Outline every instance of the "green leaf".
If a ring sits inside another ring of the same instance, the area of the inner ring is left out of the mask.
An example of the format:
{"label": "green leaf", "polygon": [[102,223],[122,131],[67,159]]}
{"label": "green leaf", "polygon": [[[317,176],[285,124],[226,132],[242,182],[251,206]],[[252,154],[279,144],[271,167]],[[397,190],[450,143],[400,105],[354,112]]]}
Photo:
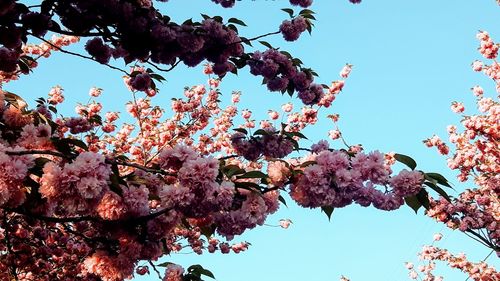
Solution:
{"label": "green leaf", "polygon": [[315,12],[309,9],[304,9],[300,11],[299,15],[302,15],[315,14]]}
{"label": "green leaf", "polygon": [[418,211],[422,205],[417,197],[418,196],[412,195],[414,196],[409,196],[404,198],[405,201],[408,206],[412,208],[415,211],[416,215]]}
{"label": "green leaf", "polygon": [[242,128],[234,128],[233,130],[244,134],[247,135],[248,133],[248,131],[246,129]]}
{"label": "green leaf", "polygon": [[321,209],[327,216],[330,222],[331,219],[331,216],[334,210],[335,209],[331,206],[324,206],[322,207],[321,208]]}
{"label": "green leaf", "polygon": [[215,224],[213,224],[209,226],[204,226],[200,227],[201,232],[207,239],[207,240],[211,238],[215,232],[216,228]]}
{"label": "green leaf", "polygon": [[40,157],[35,159],[35,166],[29,169],[29,172],[40,177],[43,175],[43,168],[46,163],[51,162],[51,160],[43,157]]}
{"label": "green leaf", "polygon": [[302,65],[303,63],[300,59],[296,58],[293,58],[292,61],[293,65],[298,66]]}
{"label": "green leaf", "polygon": [[175,263],[169,262],[165,262],[157,265],[155,266],[162,267],[167,267],[169,265],[175,265]]}
{"label": "green leaf", "polygon": [[252,135],[256,136],[254,135],[269,135],[269,132],[263,129],[259,129]]}
{"label": "green leaf", "polygon": [[238,166],[236,165],[230,165],[223,167],[222,172],[229,178],[230,178],[235,175],[244,174],[246,171]]}
{"label": "green leaf", "polygon": [[233,66],[232,69],[231,68],[230,72],[236,75],[238,75],[238,67],[233,64],[234,68]]}
{"label": "green leaf", "polygon": [[288,132],[284,133],[287,135],[289,134],[293,136],[296,136],[300,138],[307,139],[307,137],[301,133],[299,132]]}
{"label": "green leaf", "polygon": [[249,38],[243,37],[242,37],[240,36],[241,41],[245,44],[253,47],[252,43],[250,43],[252,42],[247,39]]}
{"label": "green leaf", "polygon": [[236,32],[237,33],[239,33],[238,28],[233,24],[228,24],[227,27],[232,30]]}
{"label": "green leaf", "polygon": [[286,56],[290,59],[292,59],[293,58],[291,54],[289,52],[285,51],[280,51],[280,53]]}
{"label": "green leaf", "polygon": [[161,82],[167,80],[164,77],[158,74],[157,74],[153,73],[155,74],[150,74],[151,78],[156,80],[161,83]]}
{"label": "green leaf", "polygon": [[302,15],[302,16],[307,19],[316,20],[316,18],[311,14],[306,14]]}
{"label": "green leaf", "polygon": [[215,278],[214,274],[210,271],[206,269],[204,269],[200,270],[200,272],[201,274],[211,278],[214,279],[215,279]]}
{"label": "green leaf", "polygon": [[292,142],[293,146],[294,146],[294,150],[298,151],[300,147],[299,146],[298,142],[295,140],[290,138],[289,141]]}
{"label": "green leaf", "polygon": [[413,170],[416,168],[417,164],[414,159],[406,155],[400,154],[395,154],[394,156],[397,161],[404,164]]}
{"label": "green leaf", "polygon": [[266,178],[269,176],[264,173],[260,171],[250,171],[242,175],[237,177],[238,179],[247,178]]}
{"label": "green leaf", "polygon": [[438,173],[425,173],[425,175],[433,179],[438,183],[444,186],[446,186],[450,188],[452,188],[448,181],[445,177]]}
{"label": "green leaf", "polygon": [[309,21],[311,20],[306,19],[306,29],[310,35],[312,32],[312,26],[313,26],[311,22]]}
{"label": "green leaf", "polygon": [[247,26],[243,21],[236,18],[231,18],[227,21],[230,23],[238,24],[239,25],[243,26]]}
{"label": "green leaf", "polygon": [[278,198],[278,200],[282,203],[287,207],[288,207],[286,201],[283,196],[280,195]]}
{"label": "green leaf", "polygon": [[303,163],[299,166],[302,168],[312,165],[317,164],[317,162],[315,161],[307,161]]}
{"label": "green leaf", "polygon": [[215,279],[215,277],[212,272],[202,267],[201,265],[197,264],[198,265],[193,265],[189,267],[188,267],[187,271],[192,274],[199,277],[202,275],[204,275],[209,277]]}
{"label": "green leaf", "polygon": [[140,71],[134,71],[128,76],[133,77],[134,77],[140,74],[142,74],[142,72]]}
{"label": "green leaf", "polygon": [[120,195],[122,195],[122,191],[120,185],[120,180],[118,175],[114,173],[113,172],[110,176],[110,180],[111,182],[110,186],[110,190]]}
{"label": "green leaf", "polygon": [[427,191],[425,189],[421,189],[419,193],[416,196],[422,206],[427,210],[430,208],[430,204]]}
{"label": "green leaf", "polygon": [[185,20],[182,25],[193,25],[193,21],[191,17],[190,19]]}
{"label": "green leaf", "polygon": [[290,97],[292,97],[295,89],[294,84],[291,82],[290,82],[287,87],[286,91]]}
{"label": "green leaf", "polygon": [[252,191],[256,191],[256,190],[260,192],[261,188],[261,186],[255,183],[251,182],[236,182],[234,183],[236,188],[240,188]]}
{"label": "green leaf", "polygon": [[5,101],[17,108],[21,110],[24,110],[27,104],[25,100],[19,96],[13,93],[6,91],[4,91],[4,97]]}
{"label": "green leaf", "polygon": [[69,138],[65,139],[61,139],[62,142],[65,142],[81,148],[87,151],[88,151],[88,148],[86,144],[82,141],[78,139],[72,139]]}
{"label": "green leaf", "polygon": [[292,9],[288,8],[283,8],[285,9],[280,9],[283,11],[289,14],[289,15],[292,19],[294,15],[294,11]]}
{"label": "green leaf", "polygon": [[272,45],[265,41],[257,41],[266,47],[271,48],[269,49],[274,49],[272,46]]}
{"label": "green leaf", "polygon": [[29,65],[23,60],[22,59],[18,61],[18,66],[19,66],[21,71],[24,73],[29,73],[30,71]]}
{"label": "green leaf", "polygon": [[423,183],[428,186],[442,196],[448,201],[451,202],[451,199],[447,193],[441,188],[435,184],[436,183],[426,181],[426,182]]}

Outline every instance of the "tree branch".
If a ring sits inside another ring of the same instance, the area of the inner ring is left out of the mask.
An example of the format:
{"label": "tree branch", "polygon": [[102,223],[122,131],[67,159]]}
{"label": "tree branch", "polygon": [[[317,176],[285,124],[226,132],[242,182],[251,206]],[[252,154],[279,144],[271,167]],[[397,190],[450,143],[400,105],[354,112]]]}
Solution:
{"label": "tree branch", "polygon": [[[59,51],[63,53],[69,54],[75,56],[89,60],[96,62],[92,57],[83,55],[78,53],[73,52],[62,49],[62,48],[55,45],[51,42],[47,40],[42,37],[37,36],[31,33],[27,33],[30,35],[43,41]],[[112,69],[117,70],[127,75],[129,74],[128,72],[119,68],[106,63],[107,64],[102,64]]]}
{"label": "tree branch", "polygon": [[149,65],[150,65],[156,69],[160,71],[167,72],[168,72],[174,69],[181,61],[179,59],[178,61],[171,65],[172,66],[166,69],[165,68],[161,68],[155,64],[151,62],[147,61],[146,63]]}

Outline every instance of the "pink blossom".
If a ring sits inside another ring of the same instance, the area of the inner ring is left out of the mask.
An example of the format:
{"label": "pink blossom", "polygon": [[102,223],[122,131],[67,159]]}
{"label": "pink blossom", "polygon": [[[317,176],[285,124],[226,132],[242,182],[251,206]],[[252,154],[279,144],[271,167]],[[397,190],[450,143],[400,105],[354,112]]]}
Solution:
{"label": "pink blossom", "polygon": [[293,110],[293,106],[292,103],[285,103],[287,104],[283,104],[282,107],[281,107],[284,112],[288,112],[287,113],[292,111]]}
{"label": "pink blossom", "polygon": [[286,165],[284,162],[278,161],[272,161],[268,163],[267,172],[269,176],[269,178],[272,184],[276,186],[283,186],[283,185],[287,179],[287,178],[290,174],[290,170]]}
{"label": "pink blossom", "polygon": [[277,111],[271,110],[268,113],[269,117],[273,120],[277,120],[279,117],[279,113]]}
{"label": "pink blossom", "polygon": [[242,92],[233,92],[232,95],[232,103],[238,103],[240,101],[241,93]]}
{"label": "pink blossom", "polygon": [[89,94],[92,97],[99,97],[101,95],[102,91],[102,90],[103,89],[94,87],[90,89]]}
{"label": "pink blossom", "polygon": [[126,207],[122,200],[120,196],[113,192],[109,191],[104,194],[104,195],[99,202],[97,206],[96,210],[100,217],[106,220],[117,220],[121,218],[125,215],[126,211]]}
{"label": "pink blossom", "polygon": [[340,76],[343,78],[347,78],[349,75],[352,69],[352,65],[348,64],[346,64],[342,69],[340,73]]}
{"label": "pink blossom", "polygon": [[340,138],[341,134],[339,130],[330,130],[328,133],[328,134],[330,138],[330,139],[335,140]]}
{"label": "pink blossom", "polygon": [[422,187],[422,185],[424,178],[421,172],[417,171],[409,171],[404,169],[397,175],[391,178],[389,181],[390,186],[391,186],[396,194],[403,197],[414,195],[418,193]]}
{"label": "pink blossom", "polygon": [[436,233],[435,235],[434,233],[433,240],[436,241],[440,241],[442,239],[443,235],[440,233]]}
{"label": "pink blossom", "polygon": [[252,112],[248,110],[243,110],[242,112],[242,116],[244,119],[248,119],[251,118]]}
{"label": "pink blossom", "polygon": [[474,71],[481,71],[483,68],[483,62],[477,60],[472,63],[472,67]]}
{"label": "pink blossom", "polygon": [[458,102],[453,102],[451,108],[455,113],[462,113],[464,111],[464,107],[462,103]]}
{"label": "pink blossom", "polygon": [[285,229],[287,229],[292,223],[293,222],[289,219],[281,219],[279,222],[281,227]]}

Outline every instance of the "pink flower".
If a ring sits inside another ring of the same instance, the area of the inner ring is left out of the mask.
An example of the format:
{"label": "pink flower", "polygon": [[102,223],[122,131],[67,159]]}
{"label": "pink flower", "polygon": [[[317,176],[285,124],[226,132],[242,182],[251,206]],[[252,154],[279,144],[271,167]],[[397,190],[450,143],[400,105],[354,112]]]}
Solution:
{"label": "pink flower", "polygon": [[193,160],[189,160],[184,163],[181,169],[179,169],[178,178],[181,184],[192,188],[199,187],[215,182],[215,180],[219,172],[219,164],[217,159],[211,157],[207,158],[198,158]]}
{"label": "pink flower", "polygon": [[184,272],[184,268],[182,266],[175,264],[168,264],[167,267],[163,281],[182,281],[183,279],[182,277]]}
{"label": "pink flower", "polygon": [[99,180],[97,178],[93,177],[82,177],[84,178],[80,178],[78,182],[76,182],[76,187],[79,193],[83,198],[88,199],[92,199],[98,197],[101,193],[104,187],[107,187],[107,183]]}
{"label": "pink flower", "polygon": [[352,69],[352,65],[348,64],[346,64],[342,69],[340,73],[340,76],[343,78],[347,78],[349,75]]}
{"label": "pink flower", "polygon": [[451,107],[452,111],[456,113],[460,113],[464,112],[465,109],[462,103],[458,102],[453,102]]}
{"label": "pink flower", "polygon": [[410,262],[406,262],[405,265],[405,267],[409,270],[410,270],[414,268],[414,264]]}
{"label": "pink flower", "polygon": [[293,222],[289,219],[281,219],[279,222],[281,227],[285,229],[287,229],[292,223]]}
{"label": "pink flower", "polygon": [[443,235],[440,233],[436,233],[435,235],[434,233],[433,240],[436,241],[440,241],[442,239]]}
{"label": "pink flower", "polygon": [[220,82],[220,80],[218,79],[210,79],[209,78],[208,83],[211,88],[217,88],[219,86]]}
{"label": "pink flower", "polygon": [[267,170],[271,183],[276,186],[282,186],[285,182],[287,178],[290,174],[290,170],[286,165],[286,164],[280,161],[270,161],[268,164]]}
{"label": "pink flower", "polygon": [[243,110],[242,112],[242,116],[244,119],[248,119],[251,118],[252,112],[248,110]]}
{"label": "pink flower", "polygon": [[60,191],[59,187],[61,185],[60,181],[60,177],[62,173],[61,167],[52,162],[48,162],[43,169],[43,175],[40,181],[40,187],[39,191],[43,198],[51,198],[56,197]]}
{"label": "pink flower", "polygon": [[339,139],[341,135],[340,131],[338,130],[330,130],[328,133],[329,137],[333,140]]}
{"label": "pink flower", "polygon": [[204,65],[204,68],[203,73],[207,75],[212,74],[213,74],[212,64],[210,64],[208,63]]}
{"label": "pink flower", "polygon": [[103,89],[94,87],[90,89],[89,94],[92,97],[99,97],[101,95],[102,91],[102,90]]}
{"label": "pink flower", "polygon": [[241,93],[242,92],[233,92],[232,95],[232,103],[238,103],[240,101]]}
{"label": "pink flower", "polygon": [[483,68],[483,62],[477,60],[472,63],[472,67],[474,71],[481,71]]}
{"label": "pink flower", "polygon": [[117,220],[123,217],[126,212],[126,207],[121,197],[114,192],[108,191],[104,195],[98,204],[96,210],[100,217],[106,220]]}
{"label": "pink flower", "polygon": [[137,266],[136,272],[138,275],[142,275],[149,274],[149,268],[146,266],[139,266],[138,268]]}
{"label": "pink flower", "polygon": [[61,103],[64,101],[63,90],[60,86],[54,86],[50,91],[48,95],[49,95],[48,102],[54,105]]}
{"label": "pink flower", "polygon": [[105,115],[108,122],[112,122],[116,121],[119,117],[117,112],[107,112],[106,115]]}
{"label": "pink flower", "polygon": [[417,171],[408,171],[407,169],[403,170],[397,175],[391,178],[389,181],[390,186],[391,186],[396,194],[403,197],[414,195],[418,193],[421,189],[424,178],[421,172]]}
{"label": "pink flower", "polygon": [[479,97],[483,95],[484,91],[482,87],[478,86],[474,86],[472,89],[473,92],[475,96]]}
{"label": "pink flower", "polygon": [[287,113],[292,111],[293,110],[293,106],[292,103],[285,103],[287,104],[283,104],[282,107],[281,107],[284,112],[288,112]]}
{"label": "pink flower", "polygon": [[279,113],[277,111],[271,110],[268,113],[269,117],[273,120],[277,120],[279,117]]}

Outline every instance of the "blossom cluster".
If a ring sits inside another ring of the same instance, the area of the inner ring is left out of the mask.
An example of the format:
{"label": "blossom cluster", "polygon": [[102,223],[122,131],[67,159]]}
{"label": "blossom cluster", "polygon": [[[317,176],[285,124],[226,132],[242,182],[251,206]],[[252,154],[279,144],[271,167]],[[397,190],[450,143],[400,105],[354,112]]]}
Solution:
{"label": "blossom cluster", "polygon": [[[482,87],[476,86],[471,89],[476,99],[478,114],[474,115],[464,115],[461,124],[464,130],[460,132],[457,126],[452,125],[448,126],[449,142],[454,151],[448,161],[448,165],[451,169],[459,171],[458,178],[462,183],[472,178],[477,186],[460,193],[458,197],[451,202],[447,199],[443,198],[431,200],[431,208],[427,214],[450,227],[466,232],[472,232],[478,235],[480,240],[490,248],[498,249],[500,241],[500,227],[498,210],[500,206],[499,196],[500,192],[500,158],[498,144],[500,137],[500,105],[498,101],[498,95],[494,98],[486,96]],[[477,36],[480,41],[479,51],[486,59],[493,59],[497,57],[498,49],[498,44],[494,43],[492,39],[486,31],[480,31]],[[500,68],[494,59],[490,66],[480,61],[475,61],[472,65],[473,71],[482,72],[494,81],[498,93],[500,80]],[[438,137],[434,136],[424,142],[430,147],[436,146],[442,154],[448,154],[450,149],[447,144]],[[454,102],[451,109],[458,114],[464,114],[465,110],[461,103]]]}
{"label": "blossom cluster", "polygon": [[[180,61],[191,67],[198,65],[204,60],[213,64],[213,72],[221,77],[249,64],[252,73],[257,73],[254,66],[259,60],[257,53],[251,54],[244,52],[244,43],[251,45],[251,39],[240,36],[235,24],[245,25],[240,19],[230,18],[226,24],[220,16],[211,17],[204,15],[200,22],[186,21],[181,24],[174,23],[171,18],[158,12],[151,0],[126,1],[122,0],[111,0],[83,2],[79,1],[57,1],[44,4],[27,6],[15,0],[8,0],[2,7],[0,29],[3,35],[0,39],[0,72],[11,73],[20,69],[24,74],[36,65],[36,60],[26,56],[22,46],[28,36],[33,36],[42,40],[43,57],[52,50],[59,50],[67,44],[58,41],[44,39],[47,32],[62,34],[72,41],[76,36],[91,37],[85,44],[85,49],[90,56],[77,55],[92,59],[103,64],[108,64],[111,59],[123,59],[126,64],[136,61],[175,67]],[[289,65],[292,63],[297,64],[298,58],[271,56],[265,59],[275,63],[266,62],[267,74],[261,74],[267,79],[266,83],[271,91],[289,91],[290,95],[296,90],[305,104],[317,104],[322,95],[322,88],[316,85],[308,86],[311,74],[304,74]],[[268,36],[281,32],[287,41],[295,41],[305,29],[310,31],[314,17],[311,10],[305,9],[296,17],[282,22],[278,32],[270,32]],[[152,76],[144,72],[132,76],[131,84],[137,91],[148,91]],[[313,0],[290,1],[291,5],[306,8],[312,5]],[[224,7],[233,7],[235,0],[214,1]],[[286,71],[272,74],[272,69],[282,66]],[[272,54],[277,50],[271,49],[265,52]],[[296,71],[299,75],[295,78]]]}
{"label": "blossom cluster", "polygon": [[[50,90],[48,99],[38,99],[36,108],[30,111],[24,102],[13,94],[2,91],[1,130],[4,143],[1,150],[0,207],[9,223],[0,222],[0,229],[9,234],[0,244],[9,254],[1,266],[7,268],[9,274],[57,279],[65,272],[70,272],[78,280],[120,280],[149,272],[149,266],[140,264],[141,260],[155,261],[165,254],[181,252],[188,248],[197,253],[239,253],[246,250],[250,244],[243,242],[227,242],[248,230],[264,224],[267,217],[278,210],[282,191],[288,191],[300,204],[305,205],[296,195],[300,189],[309,188],[301,184],[311,172],[313,166],[301,166],[304,162],[286,158],[294,148],[298,148],[301,130],[317,121],[318,109],[308,105],[295,113],[292,104],[283,104],[281,111],[269,109],[269,120],[260,120],[261,128],[250,137],[243,133],[230,134],[239,112],[238,105],[241,93],[235,91],[228,106],[221,106],[220,79],[213,78],[213,65],[206,65],[204,71],[209,77],[207,84],[186,88],[182,98],[172,100],[170,117],[166,117],[167,110],[154,106],[150,86],[140,98],[131,76],[123,78],[135,98],[124,106],[135,123],[117,126],[119,112],[105,112],[98,99],[105,91],[95,86],[89,90],[90,102],[76,106],[76,117],[55,116],[56,107],[65,101],[63,88],[57,85]],[[344,155],[350,164],[343,169],[321,159],[342,151],[329,151],[329,145],[324,141],[314,146],[315,153],[309,157],[330,172],[324,174],[324,179],[346,191],[360,184],[385,184],[392,189],[387,193],[377,193],[378,198],[398,198],[397,204],[385,200],[372,202],[376,206],[389,210],[400,203],[402,197],[417,193],[422,176],[420,172],[403,172],[391,178],[389,164],[382,154],[365,155],[356,149],[350,150],[357,155]],[[74,249],[64,252],[61,258],[41,264],[19,263],[13,268],[14,261],[19,254],[15,245],[27,244],[30,249],[21,249],[43,259],[49,255],[60,255],[69,240],[75,241]],[[166,270],[165,279],[178,278],[194,272],[170,266]],[[241,110],[244,123],[238,131],[255,127],[250,110]],[[26,243],[33,235],[29,220],[36,220],[38,226],[46,230],[40,238]],[[345,200],[339,192],[338,199],[307,207],[340,206],[337,201]],[[272,124],[281,115],[287,119],[279,133]],[[342,88],[343,81],[332,83],[331,94],[336,96]],[[250,157],[244,146],[254,142],[258,143],[252,150],[259,155]],[[132,72],[154,75],[141,67],[135,67]],[[322,200],[320,196],[311,192],[308,196],[313,201]],[[40,245],[53,243],[50,252]],[[346,78],[350,69],[344,69],[341,75]],[[215,158],[217,152],[227,156]],[[82,262],[74,263],[75,256]],[[286,228],[290,223],[280,222]],[[352,179],[353,187],[347,184]]]}
{"label": "blossom cluster", "polygon": [[[434,246],[435,245],[425,245],[418,255],[423,264],[416,268],[414,264],[410,262],[405,263],[405,267],[409,270],[409,278],[413,280],[434,281],[441,281],[445,279],[441,276],[436,276],[433,272],[436,268],[436,263],[441,262],[446,263],[449,267],[457,269],[466,274],[471,280],[478,281],[491,281],[500,280],[500,272],[497,272],[494,267],[487,264],[484,260],[479,262],[472,262],[468,260],[466,255],[462,253],[458,254],[454,254],[446,249]],[[438,241],[442,239],[442,234],[436,234],[433,241]]]}
{"label": "blossom cluster", "polygon": [[[341,150],[324,150],[307,158],[308,161],[314,161],[312,165],[305,167],[302,174],[291,186],[291,196],[299,205],[312,208],[321,206],[344,207],[354,202],[365,207],[372,205],[380,210],[395,210],[405,203],[403,197],[415,195],[422,189],[423,179],[422,172],[402,170],[398,175],[390,177],[391,169],[386,165],[384,154],[377,151],[367,154],[360,152],[353,156]],[[376,185],[386,186],[386,192],[375,189]]]}

